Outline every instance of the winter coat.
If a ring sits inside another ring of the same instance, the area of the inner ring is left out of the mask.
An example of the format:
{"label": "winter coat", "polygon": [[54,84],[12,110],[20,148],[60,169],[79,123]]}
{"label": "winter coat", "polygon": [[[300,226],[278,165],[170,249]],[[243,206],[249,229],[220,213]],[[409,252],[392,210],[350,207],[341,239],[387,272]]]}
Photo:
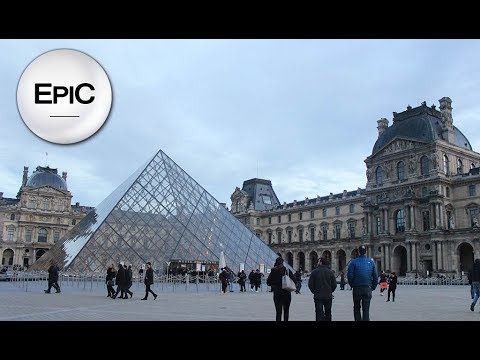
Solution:
{"label": "winter coat", "polygon": [[57,266],[53,265],[51,265],[48,270],[49,275],[48,278],[49,281],[56,282],[58,281],[58,272],[59,270]]}
{"label": "winter coat", "polygon": [[153,285],[154,281],[153,270],[152,268],[148,268],[145,273],[145,277],[144,281],[145,285]]}
{"label": "winter coat", "polygon": [[328,266],[324,265],[320,265],[315,269],[314,269],[310,275],[309,279],[308,284],[310,290],[313,294],[315,299],[332,299],[332,294],[335,290],[337,286],[336,279],[334,273]]}
{"label": "winter coat", "polygon": [[[288,292],[288,290],[283,290],[282,287],[282,278],[286,273],[286,267],[282,264],[283,265],[274,266],[271,270],[270,274],[267,278],[267,285],[271,287],[272,291],[284,291]],[[295,277],[292,271],[288,269],[288,274],[291,279],[295,282]]]}
{"label": "winter coat", "polygon": [[105,283],[108,283],[109,280],[113,280],[115,278],[116,272],[113,268],[108,268],[107,271],[106,280],[105,278]]}
{"label": "winter coat", "polygon": [[395,275],[390,275],[388,283],[389,283],[389,289],[394,289],[392,290],[396,289],[397,285],[397,276]]}
{"label": "winter coat", "polygon": [[365,255],[361,255],[353,260],[352,259],[348,268],[347,275],[348,283],[352,288],[360,286],[371,286],[372,291],[376,289],[377,285],[378,278],[378,274],[374,262],[370,259],[368,259]]}
{"label": "winter coat", "polygon": [[122,265],[120,265],[118,270],[116,276],[115,284],[122,287],[125,286],[126,282],[126,272]]}

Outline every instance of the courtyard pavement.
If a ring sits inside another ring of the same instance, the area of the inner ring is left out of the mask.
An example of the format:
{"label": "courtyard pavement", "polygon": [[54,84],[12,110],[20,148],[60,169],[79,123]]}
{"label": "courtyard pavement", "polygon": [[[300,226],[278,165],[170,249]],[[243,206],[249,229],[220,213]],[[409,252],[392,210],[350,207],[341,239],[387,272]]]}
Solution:
{"label": "courtyard pavement", "polygon": [[[218,291],[216,285],[211,284],[207,290],[203,283],[198,288],[194,285],[181,285],[174,288],[155,284],[154,289],[158,296],[155,302],[150,294],[148,301],[139,300],[144,296],[144,285],[136,283],[132,288],[134,294],[132,299],[115,299],[107,298],[104,283],[87,283],[61,284],[63,291],[59,294],[45,294],[42,290],[46,288],[44,282],[0,282],[0,320],[5,321],[178,321],[273,321],[275,317],[272,293],[265,291],[240,293],[237,285],[234,292],[223,294]],[[470,286],[398,286],[395,302],[386,302],[386,296],[380,296],[378,287],[371,299],[370,316],[372,321],[480,321],[480,301],[474,312],[470,312]],[[292,293],[292,301],[290,312],[290,321],[311,321],[315,319],[313,298],[305,283],[300,294]],[[332,316],[334,321],[353,321],[353,309],[352,294],[350,290],[341,291],[338,287],[334,294]]]}

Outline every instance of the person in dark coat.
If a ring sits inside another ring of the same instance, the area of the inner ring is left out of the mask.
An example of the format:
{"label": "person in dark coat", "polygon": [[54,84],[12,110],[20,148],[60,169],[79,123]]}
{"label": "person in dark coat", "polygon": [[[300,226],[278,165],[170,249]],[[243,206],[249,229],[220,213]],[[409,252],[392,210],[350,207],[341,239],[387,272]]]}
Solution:
{"label": "person in dark coat", "polygon": [[[267,285],[271,287],[273,291],[273,299],[275,307],[276,313],[276,321],[282,321],[282,308],[283,310],[283,317],[284,321],[289,321],[289,309],[291,302],[291,292],[287,290],[282,289],[282,278],[287,272],[287,268],[283,264],[283,259],[280,257],[278,257],[275,262],[274,266],[271,271],[267,279]],[[288,276],[295,282],[295,277],[291,270],[288,270]]]}
{"label": "person in dark coat", "polygon": [[240,286],[240,292],[246,292],[246,288],[245,285],[247,276],[243,269],[237,275],[239,279],[238,282]]}
{"label": "person in dark coat", "polygon": [[107,297],[113,297],[113,296],[115,293],[115,291],[113,287],[114,281],[115,275],[116,277],[116,272],[112,263],[107,270],[107,273],[105,281],[107,286],[107,290],[108,294]]}
{"label": "person in dark coat", "polygon": [[219,275],[219,279],[221,283],[221,289],[222,293],[226,293],[226,289],[228,285],[229,277],[229,275],[225,268],[223,268],[222,267],[221,272]]}
{"label": "person in dark coat", "polygon": [[119,292],[120,292],[120,298],[123,299],[124,297],[124,290],[126,283],[126,272],[122,263],[121,262],[118,266],[118,270],[116,276],[115,285],[116,283],[117,287],[115,294],[111,297],[114,299],[116,298]]}
{"label": "person in dark coat", "polygon": [[255,271],[252,269],[248,277],[250,283],[250,287],[252,292],[254,291],[255,281]]}
{"label": "person in dark coat", "polygon": [[157,294],[152,291],[150,287],[154,282],[153,270],[150,262],[147,262],[146,265],[145,277],[144,282],[146,289],[145,297],[140,300],[146,300],[148,299],[148,295],[150,292],[154,296],[154,300],[156,300],[157,296]]}
{"label": "person in dark coat", "polygon": [[56,289],[56,293],[61,293],[60,288],[58,284],[58,275],[59,269],[56,263],[52,262],[48,270],[48,275],[49,273],[48,280],[48,289],[43,291],[46,293],[51,293],[51,290],[52,286]]}
{"label": "person in dark coat", "polygon": [[131,297],[132,299],[133,293],[130,289],[132,285],[133,272],[132,271],[132,264],[130,264],[126,270],[126,279],[124,291],[125,291],[125,297],[123,298],[127,299],[128,298],[127,295],[128,293],[130,295],[130,299]]}
{"label": "person in dark coat", "polygon": [[302,275],[300,271],[301,270],[297,270],[294,275],[295,277],[296,289],[295,293],[298,294],[300,294],[300,292],[302,285]]}
{"label": "person in dark coat", "polygon": [[473,266],[473,269],[468,273],[472,273],[471,277],[473,290],[473,295],[474,295],[470,308],[471,311],[474,311],[474,308],[480,296],[480,259],[475,259]]}
{"label": "person in dark coat", "polygon": [[390,301],[390,295],[392,292],[392,300],[394,303],[395,299],[395,292],[397,285],[397,277],[395,272],[391,272],[393,273],[389,276],[388,283],[388,287],[387,300],[385,301]]}
{"label": "person in dark coat", "polygon": [[331,311],[333,298],[332,294],[335,290],[337,286],[336,278],[333,271],[329,267],[329,263],[325,257],[321,257],[319,260],[319,266],[313,270],[309,278],[308,287],[313,294],[316,314],[316,321],[332,321],[332,315]]}
{"label": "person in dark coat", "polygon": [[263,274],[261,273],[259,269],[256,269],[255,273],[253,275],[254,282],[255,288],[255,292],[258,292],[258,290],[261,286],[261,282]]}
{"label": "person in dark coat", "polygon": [[346,282],[345,279],[345,275],[343,271],[342,271],[340,275],[340,290],[344,290]]}

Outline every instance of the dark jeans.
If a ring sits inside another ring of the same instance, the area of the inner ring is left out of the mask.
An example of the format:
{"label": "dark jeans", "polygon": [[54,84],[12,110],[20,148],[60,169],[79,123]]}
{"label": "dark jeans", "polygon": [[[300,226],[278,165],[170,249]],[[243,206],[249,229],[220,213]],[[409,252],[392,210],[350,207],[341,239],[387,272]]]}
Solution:
{"label": "dark jeans", "polygon": [[110,296],[110,297],[114,295],[115,293],[115,291],[112,285],[107,285],[107,288],[108,296]]}
{"label": "dark jeans", "polygon": [[387,300],[390,300],[390,295],[392,292],[392,299],[394,302],[395,298],[395,292],[396,288],[390,288],[389,286],[387,296],[388,296]]}
{"label": "dark jeans", "polygon": [[[370,286],[358,286],[353,288],[354,315],[354,321],[369,321],[369,311],[370,303],[372,295],[372,291]],[[363,318],[360,312],[361,307],[362,308]]]}
{"label": "dark jeans", "polygon": [[302,286],[302,284],[300,281],[296,283],[296,293],[299,294]]}
{"label": "dark jeans", "polygon": [[226,291],[226,290],[228,283],[224,282],[226,283],[222,282],[221,285],[221,290],[224,294]]}
{"label": "dark jeans", "polygon": [[276,313],[276,321],[282,321],[282,310],[283,308],[284,321],[289,321],[289,309],[291,301],[291,292],[281,289],[274,289],[273,294],[273,299],[275,307]]}
{"label": "dark jeans", "polygon": [[144,285],[146,286],[145,300],[146,298],[147,300],[149,292],[152,293],[153,296],[155,297],[158,295],[156,294],[151,290],[150,286],[152,285],[149,284]]}
{"label": "dark jeans", "polygon": [[54,287],[57,292],[61,291],[60,290],[60,288],[57,282],[58,281],[54,281],[48,280],[48,287],[47,292],[50,292],[52,287]]}
{"label": "dark jeans", "polygon": [[241,291],[245,292],[246,291],[245,282],[241,282],[239,283],[240,285],[240,291],[243,292]]}
{"label": "dark jeans", "polygon": [[331,321],[332,319],[332,315],[331,311],[332,305],[332,298],[314,298],[316,317],[316,321]]}

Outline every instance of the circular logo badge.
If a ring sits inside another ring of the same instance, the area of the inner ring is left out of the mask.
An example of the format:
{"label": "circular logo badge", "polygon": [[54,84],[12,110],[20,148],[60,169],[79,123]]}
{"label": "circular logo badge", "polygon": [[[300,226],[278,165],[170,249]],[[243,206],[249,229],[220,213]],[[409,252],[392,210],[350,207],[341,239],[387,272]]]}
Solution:
{"label": "circular logo badge", "polygon": [[26,68],[20,78],[17,89],[17,104],[19,112],[26,126],[39,137],[50,142],[60,144],[71,144],[85,140],[97,132],[105,122],[110,112],[112,100],[112,93],[110,81],[104,69],[90,56],[80,51],[69,49],[59,49],[47,52],[34,59]]}

